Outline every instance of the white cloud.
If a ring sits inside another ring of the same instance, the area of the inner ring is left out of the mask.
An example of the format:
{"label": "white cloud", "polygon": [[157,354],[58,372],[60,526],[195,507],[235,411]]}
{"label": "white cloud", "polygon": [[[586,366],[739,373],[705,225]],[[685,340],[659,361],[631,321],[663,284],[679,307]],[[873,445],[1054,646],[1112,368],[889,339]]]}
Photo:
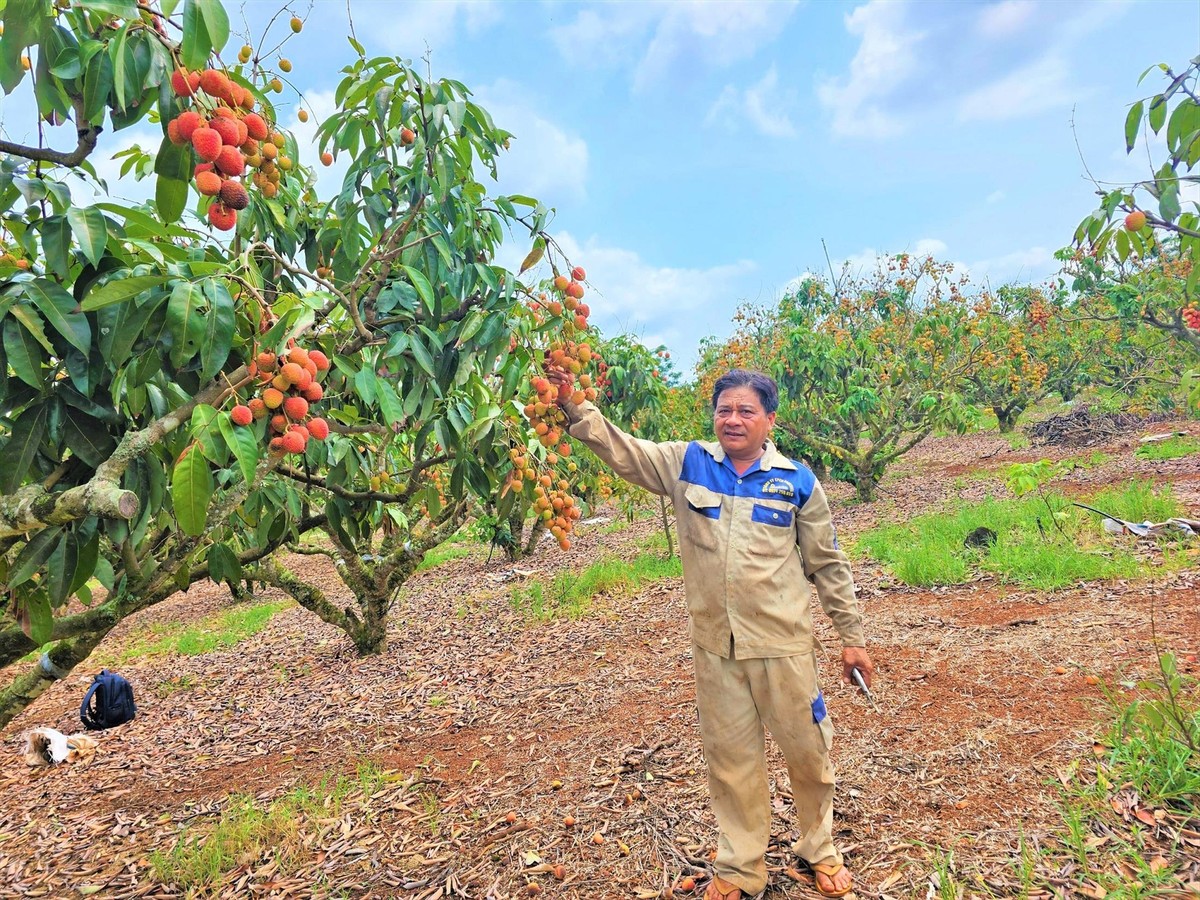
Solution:
{"label": "white cloud", "polygon": [[998,189],[987,196],[986,203],[991,204],[997,203],[1004,199],[1006,195],[1004,191]]}
{"label": "white cloud", "polygon": [[587,144],[584,139],[565,130],[536,110],[533,103],[515,82],[503,79],[476,91],[476,99],[488,110],[497,126],[512,133],[511,149],[498,159],[499,192],[533,195],[553,206],[564,198],[581,199],[586,196],[589,157]]}
{"label": "white cloud", "polygon": [[1040,246],[1014,251],[997,257],[984,259],[968,263],[964,267],[975,283],[986,281],[998,285],[1016,281],[1022,282],[1033,281],[1048,277],[1060,268],[1053,255],[1053,250]]}
{"label": "white cloud", "polygon": [[999,120],[1034,114],[1049,108],[1068,104],[1076,95],[1069,86],[1067,66],[1062,59],[1049,55],[965,95],[959,106],[958,115],[959,121]]}
{"label": "white cloud", "polygon": [[427,46],[436,53],[449,46],[460,26],[469,34],[476,35],[485,31],[502,18],[502,6],[494,0],[419,0],[408,2],[363,3],[359,0],[351,9],[356,13],[355,29],[379,39],[388,51],[418,58]]}
{"label": "white cloud", "polygon": [[977,22],[977,29],[982,38],[995,39],[1010,37],[1024,28],[1032,19],[1036,10],[1036,4],[1031,0],[1003,0],[985,7],[980,11]]}
{"label": "white cloud", "polygon": [[792,137],[797,133],[785,109],[795,101],[791,91],[779,92],[777,68],[773,65],[758,83],[744,91],[740,91],[731,85],[726,86],[707,114],[705,122],[710,125],[724,117],[744,117],[761,134],[771,137]]}
{"label": "white cloud", "polygon": [[924,38],[924,33],[906,28],[904,3],[872,0],[858,7],[845,17],[845,26],[850,33],[862,37],[846,78],[826,78],[817,85],[818,100],[833,112],[832,128],[836,134],[851,136],[885,137],[903,130],[903,122],[885,108],[887,97],[894,87],[914,73],[917,67],[917,48]]}
{"label": "white cloud", "polygon": [[[571,264],[584,266],[587,276],[585,301],[591,306],[592,318],[607,337],[630,332],[650,347],[666,344],[684,367],[690,364],[701,339],[709,334],[726,334],[735,308],[746,297],[745,286],[758,271],[755,261],[744,259],[722,262],[703,268],[676,267],[644,259],[637,251],[612,245],[594,236],[582,242],[566,231],[554,237]],[[497,256],[497,263],[515,270],[528,249],[528,242],[522,238],[505,244]],[[542,262],[542,269],[526,273],[534,278],[549,276],[549,267]]]}
{"label": "white cloud", "polygon": [[845,28],[859,43],[845,73],[817,79],[817,100],[830,111],[832,131],[837,135],[876,138],[894,136],[928,121],[935,128],[952,115],[963,121],[999,120],[1037,114],[1077,99],[1085,88],[1072,78],[1078,56],[1095,52],[1090,36],[1097,28],[1108,27],[1129,8],[1125,1],[1100,4],[1071,0],[1038,3],[1027,0],[1003,0],[984,6],[940,0],[869,0],[844,17]]}
{"label": "white cloud", "polygon": [[551,29],[551,36],[563,57],[573,65],[583,64],[629,68],[632,73],[632,88],[640,92],[673,82],[699,66],[721,68],[750,57],[781,34],[798,0],[778,0],[766,3],[747,3],[736,0],[654,0],[650,2],[598,4],[581,9],[569,23]]}

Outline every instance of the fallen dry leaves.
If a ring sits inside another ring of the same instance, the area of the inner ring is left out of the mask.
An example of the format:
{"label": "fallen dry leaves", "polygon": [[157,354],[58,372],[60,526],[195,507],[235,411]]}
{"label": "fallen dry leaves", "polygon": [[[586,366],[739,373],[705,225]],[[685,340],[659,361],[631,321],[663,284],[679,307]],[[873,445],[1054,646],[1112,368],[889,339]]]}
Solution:
{"label": "fallen dry leaves", "polygon": [[[179,897],[184,891],[154,879],[151,855],[210,832],[238,793],[266,810],[296,789],[341,774],[354,788],[298,821],[280,842],[235,860],[209,896],[237,897],[578,898],[691,896],[708,882],[716,843],[698,734],[681,583],[662,582],[627,600],[599,599],[594,613],[578,621],[528,622],[507,602],[512,584],[588,563],[604,552],[630,554],[656,526],[648,521],[611,535],[601,523],[581,527],[571,556],[548,551],[512,567],[479,552],[416,577],[405,591],[384,655],[358,660],[340,634],[297,608],[279,614],[267,629],[237,647],[200,657],[142,658],[121,667],[138,692],[139,719],[103,736],[92,762],[31,772],[19,758],[19,733],[37,724],[70,731],[92,665],[53,687],[2,733],[7,752],[0,766],[0,897]],[[1200,628],[1200,589],[1195,571],[1172,575],[1153,586],[1115,581],[1046,594],[983,581],[934,591],[905,588],[871,564],[854,564],[877,666],[878,712],[841,684],[835,652],[821,657],[825,688],[836,721],[839,788],[835,824],[861,896],[900,899],[928,893],[938,847],[951,854],[966,895],[1010,896],[1020,889],[1013,863],[1019,834],[1032,846],[1052,849],[1060,826],[1052,783],[1089,779],[1108,749],[1093,743],[1093,726],[1104,713],[1103,688],[1083,676],[1092,672],[1108,684],[1150,674],[1149,610],[1153,601],[1160,640],[1194,653]],[[951,475],[1067,451],[1014,451],[992,434],[926,441],[871,505],[838,505],[834,515],[843,534],[930,508],[956,491]],[[1122,829],[1140,829],[1148,867],[1181,866],[1181,892],[1200,879],[1200,823],[1167,809],[1152,809],[1123,787],[1112,794],[1113,818],[1089,837],[1088,850],[1102,866]],[[788,847],[797,837],[785,767],[771,746],[773,833],[767,859],[772,898],[815,896]],[[123,623],[97,652],[109,659],[152,623],[196,620],[231,603],[225,592],[206,584]],[[1132,456],[1136,433],[1107,444],[1114,460],[1073,474],[1080,488],[1145,470],[1171,478],[1186,502],[1200,503],[1200,475],[1174,463],[1143,464]],[[1104,896],[1094,882],[1069,867],[1041,869],[1033,896]],[[319,559],[292,561],[336,596],[341,587]],[[358,782],[357,767],[366,760],[384,777]],[[976,478],[960,490],[982,497],[988,483]],[[835,647],[827,621],[817,616],[821,641]]]}

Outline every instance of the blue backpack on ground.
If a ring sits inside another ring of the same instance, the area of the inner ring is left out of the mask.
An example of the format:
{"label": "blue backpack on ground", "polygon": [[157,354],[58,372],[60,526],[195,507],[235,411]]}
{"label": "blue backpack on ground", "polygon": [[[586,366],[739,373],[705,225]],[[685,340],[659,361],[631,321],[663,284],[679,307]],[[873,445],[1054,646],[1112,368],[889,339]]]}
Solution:
{"label": "blue backpack on ground", "polygon": [[80,715],[83,725],[90,730],[102,730],[120,725],[133,719],[137,712],[131,685],[123,676],[104,669],[99,674],[95,675],[81,706]]}

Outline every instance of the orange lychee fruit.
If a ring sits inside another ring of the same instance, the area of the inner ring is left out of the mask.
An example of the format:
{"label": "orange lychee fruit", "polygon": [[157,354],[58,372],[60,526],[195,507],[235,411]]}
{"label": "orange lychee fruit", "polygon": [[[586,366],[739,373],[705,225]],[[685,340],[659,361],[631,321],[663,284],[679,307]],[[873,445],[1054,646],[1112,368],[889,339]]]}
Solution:
{"label": "orange lychee fruit", "polygon": [[253,414],[249,406],[240,404],[233,407],[230,413],[230,417],[233,424],[240,426],[249,426],[253,420]]}
{"label": "orange lychee fruit", "polygon": [[220,154],[222,149],[222,140],[219,133],[210,127],[197,127],[192,136],[192,144],[195,151],[200,158],[207,162],[214,162]]}
{"label": "orange lychee fruit", "polygon": [[1124,225],[1126,230],[1130,232],[1139,232],[1145,227],[1147,220],[1146,214],[1140,210],[1134,210],[1125,217]]}

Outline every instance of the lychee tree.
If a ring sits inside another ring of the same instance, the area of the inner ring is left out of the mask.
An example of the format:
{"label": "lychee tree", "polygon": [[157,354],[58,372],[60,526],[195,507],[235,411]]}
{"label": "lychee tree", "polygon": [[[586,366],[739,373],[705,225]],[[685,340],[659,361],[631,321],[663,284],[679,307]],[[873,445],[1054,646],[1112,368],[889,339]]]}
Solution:
{"label": "lychee tree", "polygon": [[833,285],[814,277],[781,299],[768,332],[776,336],[769,370],[780,386],[781,400],[776,429],[832,458],[831,474],[855,484],[859,500],[871,500],[885,469],[937,427],[963,429],[972,415],[960,391],[963,378],[973,364],[973,352],[963,349],[958,291],[962,284],[949,265],[902,254],[882,262],[871,276],[859,277],[846,275]]}
{"label": "lychee tree", "polygon": [[[1149,326],[1200,352],[1200,271],[1200,205],[1188,198],[1187,188],[1200,182],[1200,55],[1177,71],[1165,64],[1149,67],[1141,76],[1139,84],[1154,72],[1161,78],[1159,91],[1134,102],[1127,111],[1124,128],[1125,150],[1131,154],[1143,141],[1155,155],[1164,138],[1166,155],[1152,163],[1145,179],[1113,188],[1097,185],[1099,206],[1076,227],[1072,247],[1059,253],[1079,293],[1111,303],[1117,317]],[[1145,265],[1159,271],[1169,270],[1180,282],[1178,290],[1145,290]]]}
{"label": "lychee tree", "polygon": [[[318,206],[293,136],[280,131],[267,95],[283,88],[251,49],[227,67],[219,62],[229,38],[228,16],[215,0],[134,4],[125,0],[82,0],[63,10],[46,0],[9,0],[1,5],[0,86],[30,90],[45,123],[67,123],[77,147],[56,151],[57,128],[34,146],[0,141],[0,322],[5,379],[0,386],[0,562],[7,625],[0,626],[0,667],[40,649],[40,660],[0,688],[0,721],[7,719],[85,657],[118,621],[205,577],[227,582],[239,592],[256,564],[315,529],[323,529],[383,587],[368,585],[355,596],[372,603],[405,575],[416,555],[444,534],[464,496],[494,491],[506,460],[509,431],[528,427],[512,399],[541,360],[519,279],[489,262],[507,229],[540,236],[550,212],[530,198],[488,198],[473,168],[491,169],[507,137],[455,82],[425,82],[400,60],[367,60],[361,49],[338,94],[339,112],[321,126],[327,151],[353,155],[350,175],[333,201]],[[106,129],[157,122],[164,140],[153,155],[134,147],[124,155],[125,171],[155,180],[155,202],[140,207],[108,198],[81,204],[71,178],[94,182],[90,161]],[[385,471],[398,475],[399,487],[372,487],[371,477]],[[315,602],[310,607],[346,628],[351,619]],[[356,644],[379,623],[360,613]],[[376,528],[395,537],[387,546],[370,545]]]}
{"label": "lychee tree", "polygon": [[[6,625],[0,626],[0,666],[41,648],[39,662],[0,687],[0,720],[5,720],[82,659],[124,616],[160,601],[210,571],[208,534],[223,527],[261,483],[272,462],[236,436],[217,411],[253,373],[244,363],[259,331],[260,316],[234,274],[243,264],[224,246],[180,220],[189,195],[191,149],[167,136],[186,105],[171,81],[186,68],[217,72],[208,63],[228,38],[228,18],[218,3],[138,4],[121,0],[56,4],[39,0],[9,0],[1,6],[0,87],[28,92],[42,121],[37,144],[0,143],[0,327],[3,331],[0,440],[0,551]],[[136,148],[128,154],[127,170],[156,179],[156,203],[139,207],[105,197],[89,204],[80,179],[104,193],[89,162],[105,129],[119,130],[139,122],[158,123],[165,137],[153,160]],[[220,104],[240,122],[253,106],[272,119],[255,74],[221,71],[224,85],[241,84],[235,110],[228,87]],[[284,530],[265,529],[242,547],[244,561],[265,555],[281,542]],[[75,147],[57,149],[61,124]],[[264,337],[283,341],[284,328]]]}
{"label": "lychee tree", "polygon": [[[494,169],[509,137],[456,81],[426,81],[402,60],[370,58],[360,51],[334,95],[340,107],[317,130],[323,154],[350,156],[341,193],[299,223],[295,236],[303,261],[280,254],[269,223],[248,237],[247,254],[275,265],[275,289],[324,297],[334,310],[317,332],[333,363],[324,391],[331,438],[304,448],[302,463],[286,461],[272,472],[287,493],[320,509],[322,540],[292,542],[294,550],[331,556],[355,603],[334,605],[316,586],[302,582],[277,559],[263,561],[244,575],[285,589],[308,609],[347,631],[361,653],[376,653],[385,648],[387,618],[400,590],[427,552],[462,526],[474,502],[494,500],[503,513],[518,494],[541,492],[546,525],[565,549],[578,508],[554,468],[565,455],[563,423],[550,420],[559,408],[545,394],[549,386],[538,374],[544,356],[576,368],[581,396],[592,392],[584,372],[590,355],[582,272],[576,278],[543,229],[551,212],[527,196],[490,196],[476,175]],[[548,262],[555,279],[544,299],[517,274],[493,263],[501,241],[514,232],[533,244],[525,268]],[[295,426],[285,414],[281,439]],[[537,461],[521,458],[537,446]]]}

